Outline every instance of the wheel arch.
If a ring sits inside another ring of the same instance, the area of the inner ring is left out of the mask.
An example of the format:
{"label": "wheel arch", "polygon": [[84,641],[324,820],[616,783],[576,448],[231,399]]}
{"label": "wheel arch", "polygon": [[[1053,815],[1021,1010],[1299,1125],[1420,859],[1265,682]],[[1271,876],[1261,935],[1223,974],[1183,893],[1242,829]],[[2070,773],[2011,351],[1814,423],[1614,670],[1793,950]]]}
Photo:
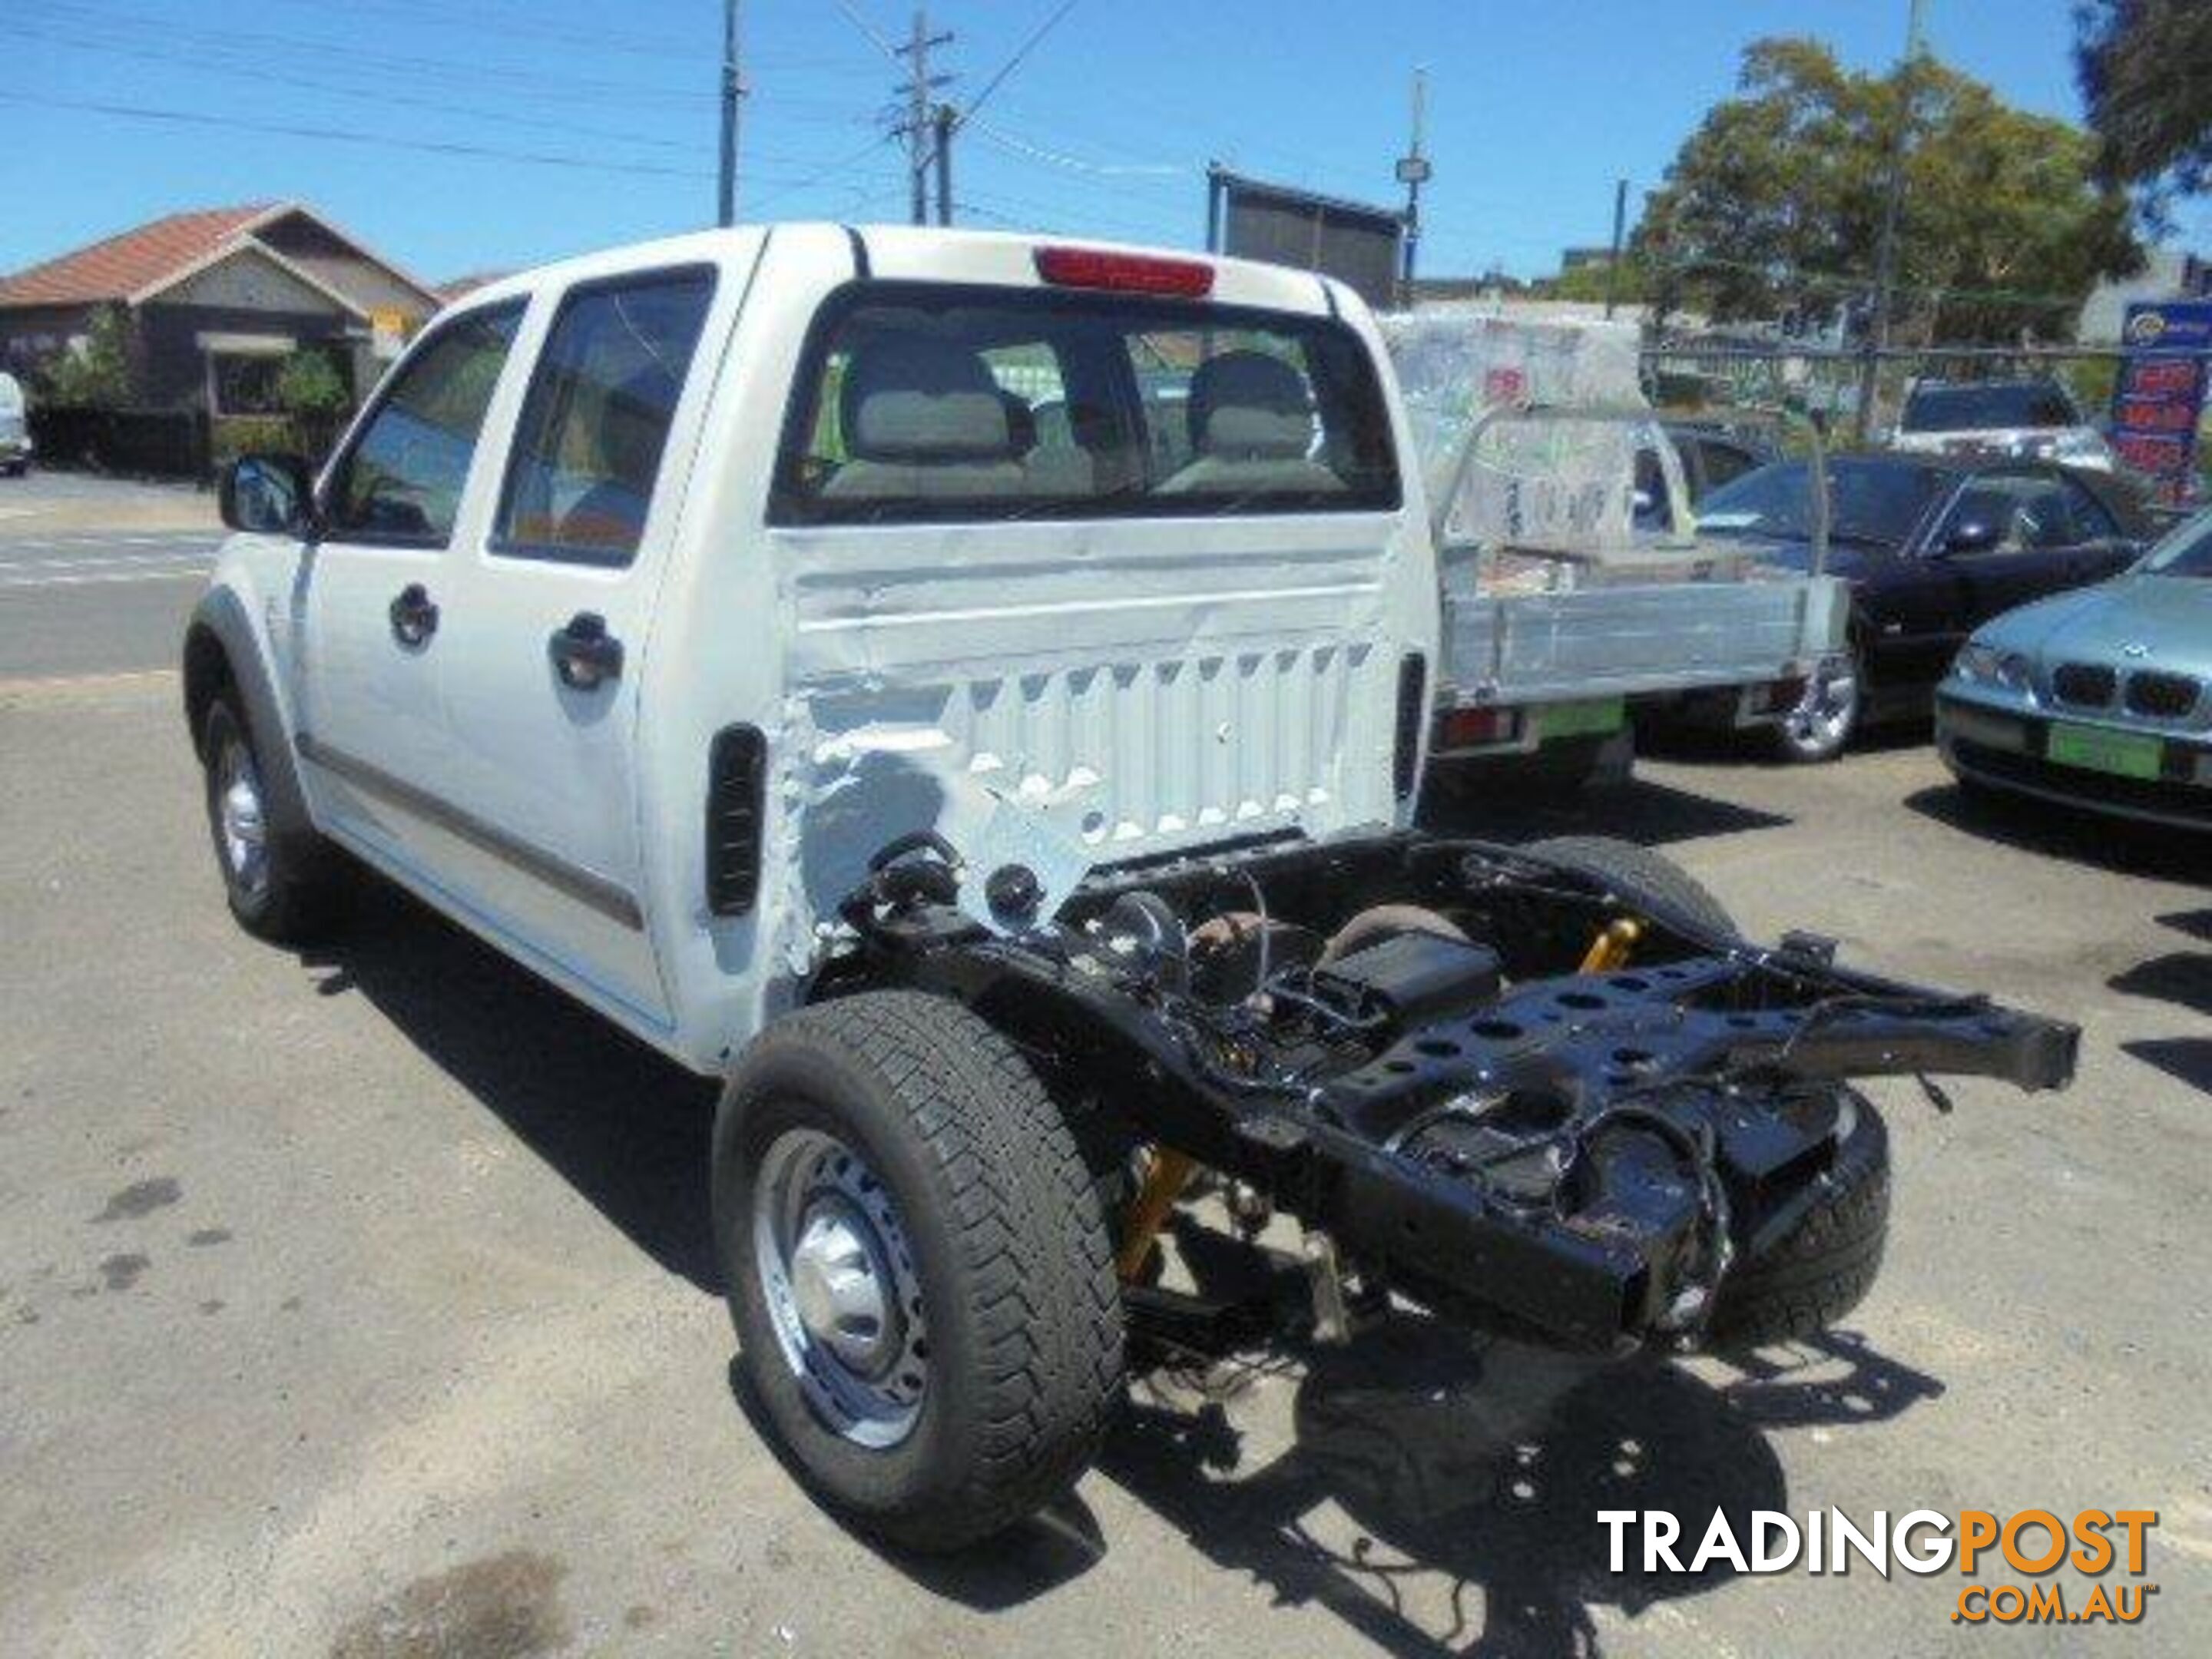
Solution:
{"label": "wheel arch", "polygon": [[204,737],[209,709],[227,690],[231,692],[254,739],[273,827],[282,834],[307,834],[313,830],[286,721],[245,605],[233,588],[217,586],[201,599],[188,622],[182,647],[182,698],[189,736],[196,756],[205,761]]}

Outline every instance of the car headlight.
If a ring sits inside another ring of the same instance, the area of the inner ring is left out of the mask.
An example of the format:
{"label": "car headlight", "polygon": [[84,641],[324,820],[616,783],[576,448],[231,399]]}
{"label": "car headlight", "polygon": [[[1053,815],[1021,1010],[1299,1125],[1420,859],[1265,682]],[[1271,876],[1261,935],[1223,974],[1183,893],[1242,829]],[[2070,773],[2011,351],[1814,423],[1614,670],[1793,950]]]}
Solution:
{"label": "car headlight", "polygon": [[2032,664],[2023,653],[2004,651],[1984,641],[1970,641],[1960,651],[1954,665],[1957,674],[1966,682],[2018,691],[2027,691],[2032,683]]}

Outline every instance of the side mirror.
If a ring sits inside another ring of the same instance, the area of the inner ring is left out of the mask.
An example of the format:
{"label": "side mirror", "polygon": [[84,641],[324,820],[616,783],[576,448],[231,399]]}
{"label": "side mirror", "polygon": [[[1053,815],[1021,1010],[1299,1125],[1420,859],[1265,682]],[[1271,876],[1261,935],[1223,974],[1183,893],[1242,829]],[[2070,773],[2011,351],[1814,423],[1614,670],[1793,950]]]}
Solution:
{"label": "side mirror", "polygon": [[312,474],[306,460],[295,455],[248,454],[227,465],[220,474],[218,491],[220,514],[223,523],[232,530],[250,533],[301,537],[311,532],[314,521]]}
{"label": "side mirror", "polygon": [[1986,520],[1971,519],[1963,520],[1953,526],[1945,540],[1943,551],[1952,554],[1970,554],[1985,551],[1997,545],[2002,538],[1999,526]]}

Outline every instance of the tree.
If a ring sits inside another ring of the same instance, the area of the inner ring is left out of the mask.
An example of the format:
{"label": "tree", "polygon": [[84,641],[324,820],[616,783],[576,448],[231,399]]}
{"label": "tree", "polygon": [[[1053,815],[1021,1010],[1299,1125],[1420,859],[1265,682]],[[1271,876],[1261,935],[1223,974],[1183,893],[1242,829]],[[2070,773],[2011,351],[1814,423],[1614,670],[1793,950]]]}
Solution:
{"label": "tree", "polygon": [[295,416],[325,419],[344,411],[351,399],[345,382],[326,354],[314,350],[295,350],[286,358],[279,368],[274,389],[278,405]]}
{"label": "tree", "polygon": [[2100,140],[2100,172],[2108,180],[2149,188],[2154,202],[2177,190],[2194,194],[2212,187],[2212,8],[2201,0],[2081,0],[2075,6],[2077,76],[2092,128]]}
{"label": "tree", "polygon": [[1901,128],[1911,134],[1899,240],[1896,337],[1948,343],[2068,337],[2081,303],[2099,278],[2140,268],[2130,205],[2122,191],[2095,178],[2096,143],[2078,128],[2006,106],[1987,86],[1923,58],[1890,76],[1846,70],[1824,45],[1808,40],[1765,40],[1746,50],[1738,95],[1716,105],[1682,147],[1637,229],[1633,251],[1652,275],[1652,299],[1666,310],[1695,303],[1724,319],[1822,319],[1863,307],[1873,286],[1888,171]]}
{"label": "tree", "polygon": [[47,400],[59,406],[114,408],[128,404],[132,390],[129,317],[122,306],[100,307],[93,315],[84,343],[68,347],[45,364],[42,373]]}

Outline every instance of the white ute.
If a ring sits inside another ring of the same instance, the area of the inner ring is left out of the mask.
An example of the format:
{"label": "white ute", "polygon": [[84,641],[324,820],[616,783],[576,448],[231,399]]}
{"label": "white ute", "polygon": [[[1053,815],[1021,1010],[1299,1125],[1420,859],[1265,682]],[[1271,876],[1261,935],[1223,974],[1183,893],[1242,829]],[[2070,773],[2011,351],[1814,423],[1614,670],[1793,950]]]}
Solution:
{"label": "white ute", "polygon": [[477,291],[423,329],[316,475],[295,458],[247,457],[222,481],[229,540],[184,642],[184,698],[228,904],[251,932],[294,940],[331,922],[352,866],[376,870],[689,1068],[726,1078],[712,1167],[715,1241],[750,1387],[803,1477],[837,1510],[895,1540],[950,1548],[1018,1520],[1080,1474],[1120,1390],[1126,1325],[1202,1341],[1223,1308],[1158,1285],[1156,1234],[1200,1164],[1250,1232],[1277,1210],[1310,1228],[1310,1328],[1337,1335],[1395,1291],[1439,1308],[1482,1305],[1580,1346],[1751,1334],[1840,1312],[1872,1279],[1887,1176],[1880,1119],[1834,1079],[1859,1070],[1970,1068],[2050,1085],[2071,1070],[2068,1029],[1843,974],[1813,944],[1754,952],[1695,883],[1638,849],[1589,839],[1510,852],[1410,828],[1439,625],[1436,561],[1404,414],[1372,319],[1340,283],[1271,266],[996,235],[801,225],[695,235],[559,264]]}

